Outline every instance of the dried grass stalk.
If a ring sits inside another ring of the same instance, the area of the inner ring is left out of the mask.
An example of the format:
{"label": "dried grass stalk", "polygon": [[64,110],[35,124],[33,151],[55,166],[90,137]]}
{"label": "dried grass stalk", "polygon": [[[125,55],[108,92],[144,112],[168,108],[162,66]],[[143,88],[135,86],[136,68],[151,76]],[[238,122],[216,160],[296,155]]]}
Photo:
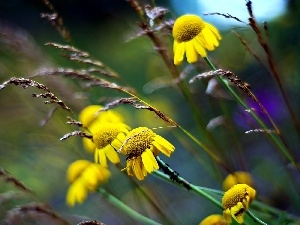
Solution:
{"label": "dried grass stalk", "polygon": [[262,129],[254,129],[246,131],[245,130],[245,134],[254,133],[276,133],[276,131],[275,130],[267,129],[268,130]]}
{"label": "dried grass stalk", "polygon": [[78,136],[87,138],[92,139],[93,137],[92,135],[81,131],[74,131],[66,134],[61,138],[59,139],[62,141],[68,139],[70,137],[74,136]]}
{"label": "dried grass stalk", "polygon": [[6,182],[11,183],[17,188],[23,191],[27,192],[31,194],[33,194],[32,190],[31,190],[28,188],[20,181],[16,178],[12,176],[6,171],[2,168],[0,168],[0,177],[2,177]]}
{"label": "dried grass stalk", "polygon": [[41,13],[41,17],[47,19],[57,30],[62,37],[67,41],[71,41],[71,37],[70,33],[66,28],[64,25],[62,17],[58,14],[49,0],[43,0],[44,3],[50,11],[52,13]]}
{"label": "dried grass stalk", "polygon": [[45,44],[48,46],[51,46],[59,49],[64,51],[63,52],[62,55],[72,61],[76,61],[77,62],[94,66],[102,68],[104,70],[100,70],[98,71],[102,74],[112,77],[114,77],[118,78],[119,76],[117,73],[108,67],[102,62],[98,60],[92,59],[89,53],[86,52],[78,49],[72,46],[68,45],[63,45],[55,43],[50,42]]}
{"label": "dried grass stalk", "polygon": [[92,220],[94,221],[83,221],[77,224],[78,225],[106,225],[104,223],[96,221],[97,220]]}
{"label": "dried grass stalk", "polygon": [[24,78],[20,78],[12,77],[12,78],[7,81],[6,81],[0,85],[0,91],[5,88],[8,84],[13,84],[17,86],[21,86],[24,90],[25,89],[29,87],[35,87],[41,90],[47,91],[45,93],[39,94],[33,93],[32,95],[33,97],[42,98],[47,98],[51,99],[43,102],[46,104],[50,104],[55,103],[62,107],[64,109],[70,112],[72,112],[72,110],[61,100],[56,96],[44,85],[37,82],[33,80]]}
{"label": "dried grass stalk", "polygon": [[51,224],[55,224],[70,225],[70,223],[60,216],[58,215],[50,209],[47,205],[40,203],[33,202],[28,204],[22,205],[10,211],[9,210],[8,216],[6,219],[6,223],[9,224],[15,224],[10,222],[11,221],[15,219],[16,217],[20,217],[24,218],[24,216],[34,217],[44,215],[48,217],[48,219],[49,219],[53,220]]}
{"label": "dried grass stalk", "polygon": [[225,14],[217,12],[212,12],[214,13],[204,13],[204,15],[215,15],[224,16],[222,17],[233,19],[239,22],[246,24],[246,23],[242,21],[238,18],[234,16],[230,15],[232,14],[227,13]]}

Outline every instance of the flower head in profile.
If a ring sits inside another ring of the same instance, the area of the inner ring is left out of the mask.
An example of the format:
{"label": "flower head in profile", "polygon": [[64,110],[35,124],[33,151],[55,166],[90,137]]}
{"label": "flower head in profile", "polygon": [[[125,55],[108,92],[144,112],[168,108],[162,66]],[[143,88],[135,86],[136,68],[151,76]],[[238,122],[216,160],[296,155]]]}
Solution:
{"label": "flower head in profile", "polygon": [[249,207],[249,205],[253,200],[256,194],[256,191],[252,188],[246,184],[236,184],[227,191],[225,193],[222,199],[222,204],[225,210],[223,211],[223,215],[225,219],[228,223],[231,223],[231,217],[233,217],[239,224],[243,223],[243,218],[245,211],[247,211]]}
{"label": "flower head in profile", "polygon": [[134,129],[128,133],[128,135],[123,139],[123,143],[120,149],[120,151],[126,155],[126,160],[127,164],[126,166],[127,172],[129,176],[135,175],[139,180],[143,180],[147,173],[150,173],[159,168],[158,164],[155,158],[161,151],[164,154],[169,157],[175,148],[172,144],[162,137],[156,134],[150,129],[146,127],[140,127]]}
{"label": "flower head in profile", "polygon": [[[79,114],[79,120],[86,129],[91,132],[97,129],[100,124],[110,122],[115,123],[122,123],[124,120],[122,116],[120,114],[113,110],[104,111],[99,113],[99,112],[103,107],[99,105],[90,105],[82,109],[82,110]],[[86,150],[91,153],[95,153],[94,152],[96,148],[95,145],[92,140],[87,138],[83,138],[83,145]]]}
{"label": "flower head in profile", "polygon": [[199,225],[228,225],[228,224],[222,215],[217,214],[213,214],[209,216],[202,220]]}
{"label": "flower head in profile", "polygon": [[230,174],[224,179],[223,184],[223,190],[226,191],[230,189],[230,188],[236,184],[246,184],[252,187],[254,186],[253,178],[252,177],[250,173],[243,171],[238,171]]}
{"label": "flower head in profile", "polygon": [[206,57],[206,50],[213,51],[219,44],[218,40],[222,39],[217,29],[212,25],[208,23],[203,21],[199,16],[195,15],[191,15],[187,14],[180,17],[175,21],[172,32],[174,39],[173,49],[174,53],[174,65],[180,65],[183,60],[185,52],[187,57],[187,61],[190,63],[194,63],[198,61],[198,54],[202,57]]}
{"label": "flower head in profile", "polygon": [[120,159],[118,154],[117,151],[121,146],[122,145],[122,141],[129,132],[130,128],[129,126],[123,123],[102,123],[99,127],[92,132],[93,137],[93,141],[96,149],[94,154],[95,162],[98,163],[104,167],[107,167],[107,157],[112,163],[116,164],[120,162]]}
{"label": "flower head in profile", "polygon": [[66,199],[68,205],[73,206],[77,203],[82,203],[86,199],[88,192],[94,192],[99,185],[106,182],[110,176],[110,171],[98,164],[96,164],[86,160],[78,160],[70,164],[67,171],[67,178],[70,184],[67,194]]}

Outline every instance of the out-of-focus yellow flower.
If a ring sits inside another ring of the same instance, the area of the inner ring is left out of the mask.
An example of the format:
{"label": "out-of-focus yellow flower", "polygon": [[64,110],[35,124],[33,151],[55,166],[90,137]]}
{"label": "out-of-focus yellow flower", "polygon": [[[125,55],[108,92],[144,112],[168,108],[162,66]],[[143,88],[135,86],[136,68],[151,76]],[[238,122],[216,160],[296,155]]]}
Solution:
{"label": "out-of-focus yellow flower", "polygon": [[[99,105],[90,105],[86,107],[79,113],[79,120],[87,130],[91,132],[97,129],[100,124],[110,122],[115,123],[122,123],[124,120],[122,116],[118,113],[116,111],[112,110],[105,111],[98,113],[100,109],[104,108],[103,107]],[[83,138],[83,145],[86,150],[91,153],[95,153],[94,152],[96,148],[92,140],[87,138]]]}
{"label": "out-of-focus yellow flower", "polygon": [[96,150],[94,154],[94,158],[96,163],[100,163],[102,166],[107,167],[107,161],[106,157],[113,163],[115,164],[120,162],[119,154],[115,151],[117,150],[121,147],[122,143],[122,141],[129,132],[130,128],[129,126],[123,123],[102,123],[98,128],[98,129],[93,132],[92,133],[93,137],[93,141],[96,147]]}
{"label": "out-of-focus yellow flower", "polygon": [[226,225],[228,224],[222,215],[216,214],[212,214],[214,215],[211,215],[202,220],[199,225]]}
{"label": "out-of-focus yellow flower", "polygon": [[158,164],[155,158],[161,151],[164,154],[169,157],[175,148],[172,144],[162,137],[154,133],[153,131],[146,127],[141,127],[133,129],[126,137],[123,137],[123,143],[120,149],[120,151],[126,155],[126,159],[127,163],[126,168],[129,176],[135,175],[139,180],[143,180],[147,173],[150,173],[159,168]]}
{"label": "out-of-focus yellow flower", "polygon": [[207,56],[206,50],[213,51],[219,44],[218,40],[222,39],[217,29],[212,25],[208,23],[203,21],[199,16],[195,15],[191,15],[187,14],[180,17],[175,21],[172,32],[174,39],[173,49],[174,53],[174,65],[180,65],[183,60],[184,54],[186,53],[188,63],[194,63],[198,61],[198,53],[202,58]]}
{"label": "out-of-focus yellow flower", "polygon": [[231,174],[230,174],[224,179],[223,184],[223,190],[226,191],[230,189],[230,188],[236,184],[246,184],[252,187],[254,187],[254,183],[252,177],[250,173],[242,171],[238,171]]}
{"label": "out-of-focus yellow flower", "polygon": [[115,111],[111,110],[105,111],[98,113],[103,107],[99,105],[90,105],[86,107],[79,113],[79,120],[83,125],[85,127],[89,128],[93,123],[112,122],[118,123],[119,122],[123,122],[124,120],[122,116],[118,113]]}
{"label": "out-of-focus yellow flower", "polygon": [[225,210],[223,211],[223,215],[225,219],[228,223],[231,223],[231,215],[239,224],[243,223],[243,218],[245,211],[247,211],[249,207],[249,205],[253,200],[256,194],[256,191],[252,188],[246,184],[236,184],[227,191],[225,193],[222,199],[222,204]]}
{"label": "out-of-focus yellow flower", "polygon": [[89,191],[91,192],[96,190],[99,185],[106,182],[110,176],[110,171],[98,164],[96,164],[86,160],[78,160],[70,164],[67,171],[67,178],[70,184],[67,194],[66,199],[68,205],[73,206],[77,203],[82,203],[86,198]]}

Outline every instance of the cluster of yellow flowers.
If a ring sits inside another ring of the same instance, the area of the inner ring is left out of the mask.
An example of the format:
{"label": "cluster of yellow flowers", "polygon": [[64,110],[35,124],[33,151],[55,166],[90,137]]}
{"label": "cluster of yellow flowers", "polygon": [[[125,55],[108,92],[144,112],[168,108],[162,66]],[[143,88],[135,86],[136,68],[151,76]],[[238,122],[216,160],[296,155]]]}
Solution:
{"label": "cluster of yellow flowers", "polygon": [[86,199],[88,191],[95,191],[99,185],[107,181],[110,175],[108,168],[107,158],[113,164],[120,164],[120,154],[125,155],[126,159],[126,167],[124,168],[130,176],[135,176],[142,181],[147,174],[159,169],[158,164],[155,157],[161,152],[169,157],[175,148],[172,144],[162,137],[146,127],[139,127],[131,130],[129,126],[123,122],[124,120],[120,114],[112,110],[106,111],[100,111],[102,107],[98,105],[90,105],[83,109],[79,115],[79,120],[82,124],[85,131],[90,133],[93,137],[93,139],[83,138],[83,144],[85,149],[94,155],[94,163],[84,160],[79,160],[72,163],[68,168],[67,175],[70,186],[67,195],[67,202],[70,206],[74,206],[76,202],[81,203]]}
{"label": "cluster of yellow flowers", "polygon": [[[161,152],[169,157],[175,148],[172,144],[146,127],[140,127],[132,129],[125,123],[121,115],[112,110],[106,111],[100,111],[102,107],[98,105],[90,105],[82,110],[79,116],[79,120],[82,124],[85,130],[92,135],[93,139],[83,138],[83,144],[85,149],[94,155],[94,162],[83,160],[78,160],[72,163],[68,168],[67,175],[70,186],[67,195],[67,203],[72,206],[85,200],[88,192],[96,190],[99,185],[107,181],[111,174],[108,169],[107,159],[114,164],[120,163],[120,154],[126,156],[126,167],[124,168],[129,176],[133,176],[142,181],[148,174],[160,168],[155,157]],[[175,21],[172,33],[173,33],[174,41],[173,49],[174,53],[174,65],[180,65],[186,53],[188,63],[194,63],[198,61],[198,54],[202,57],[206,57],[206,50],[213,51],[219,44],[221,37],[217,29],[210,24],[205,22],[199,17],[195,15],[185,15],[180,17]],[[243,218],[244,214],[248,209],[255,196],[256,192],[251,186],[253,186],[252,177],[246,172],[236,172],[228,176],[223,183],[223,189],[225,193],[222,199],[222,204],[224,208],[223,215],[214,214],[207,217],[199,223],[202,225],[221,225],[230,224],[233,217],[239,224],[243,223]]]}
{"label": "cluster of yellow flowers", "polygon": [[241,171],[237,171],[237,172],[230,174],[224,179],[223,184],[223,189],[225,192],[222,199],[222,204],[224,208],[223,215],[215,214],[209,216],[202,220],[199,225],[226,225],[232,222],[231,216],[235,220],[240,224],[242,224],[244,220],[244,214],[248,209],[250,203],[254,200],[256,193],[255,189],[253,189],[253,180],[251,175],[247,172]]}

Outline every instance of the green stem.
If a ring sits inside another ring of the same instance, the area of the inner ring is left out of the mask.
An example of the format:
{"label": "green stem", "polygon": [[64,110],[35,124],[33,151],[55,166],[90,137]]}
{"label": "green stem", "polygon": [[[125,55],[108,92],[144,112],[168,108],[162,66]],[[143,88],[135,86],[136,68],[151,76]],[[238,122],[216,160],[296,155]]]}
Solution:
{"label": "green stem", "polygon": [[246,213],[256,222],[262,225],[269,225],[258,218],[251,212],[248,210]]}
{"label": "green stem", "polygon": [[160,225],[160,223],[158,223],[140,214],[125,204],[115,197],[111,195],[103,189],[99,187],[98,192],[101,194],[113,205],[120,210],[131,217],[144,224],[151,225]]}
{"label": "green stem", "polygon": [[192,140],[204,150],[207,154],[221,166],[229,173],[233,173],[232,172],[226,164],[217,156],[202,143],[196,138],[182,127],[180,126],[177,127],[184,133]]}
{"label": "green stem", "polygon": [[284,213],[285,217],[290,220],[295,221],[300,221],[300,218],[292,214],[286,213],[288,212],[284,212],[278,209],[261,202],[257,201],[253,201],[251,204],[252,207],[251,208],[262,213],[272,214],[270,215],[274,216],[278,216],[277,217],[281,214]]}
{"label": "green stem", "polygon": [[[295,167],[296,169],[297,167],[297,165],[295,161],[289,152],[286,147],[278,138],[274,133],[271,132],[267,134],[269,135],[269,136],[273,142],[278,148]],[[248,110],[249,108],[247,105],[237,94],[223,77],[217,76],[218,80],[222,83],[222,85],[226,87],[231,94],[238,102],[238,103],[246,109]],[[251,110],[249,110],[250,115],[254,118],[257,123],[265,130],[268,130],[268,128],[260,118]],[[217,69],[207,57],[203,57],[205,61],[212,70],[217,70]]]}
{"label": "green stem", "polygon": [[158,157],[156,157],[156,159],[160,165],[161,165],[165,168],[168,168],[169,171],[167,172],[175,173],[176,175],[176,180],[171,180],[170,176],[161,172],[157,170],[156,169],[153,173],[167,181],[170,182],[177,184],[177,185],[182,187],[183,186],[187,188],[188,189],[190,189],[201,196],[207,199],[223,210],[223,207],[219,200],[216,199],[207,193],[205,192],[206,188],[192,184],[179,175],[172,169],[162,160]]}
{"label": "green stem", "polygon": [[[222,205],[218,200],[214,198],[210,195],[208,194],[204,191],[202,191],[206,189],[205,188],[188,183],[191,188],[191,190],[203,197],[210,201],[223,210],[223,206]],[[182,185],[177,183],[175,183],[171,180],[169,176],[157,170],[156,170],[152,173],[158,176],[160,178],[169,182],[173,184],[175,184],[181,187],[182,187]],[[180,180],[184,180],[186,182],[182,177],[178,176],[178,177]]]}

